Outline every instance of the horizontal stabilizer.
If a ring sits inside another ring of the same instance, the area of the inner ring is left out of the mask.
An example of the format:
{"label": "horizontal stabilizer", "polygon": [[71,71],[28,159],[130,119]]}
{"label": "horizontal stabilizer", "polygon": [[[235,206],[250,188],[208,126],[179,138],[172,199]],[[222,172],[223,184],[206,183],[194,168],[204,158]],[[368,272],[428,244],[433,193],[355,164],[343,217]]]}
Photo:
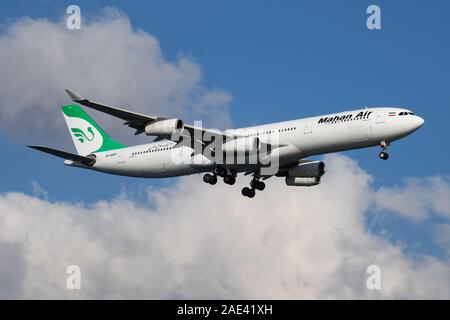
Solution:
{"label": "horizontal stabilizer", "polygon": [[32,145],[27,147],[44,152],[64,159],[69,160],[75,161],[86,165],[91,166],[96,162],[95,158],[86,157],[59,150],[44,146],[42,146]]}

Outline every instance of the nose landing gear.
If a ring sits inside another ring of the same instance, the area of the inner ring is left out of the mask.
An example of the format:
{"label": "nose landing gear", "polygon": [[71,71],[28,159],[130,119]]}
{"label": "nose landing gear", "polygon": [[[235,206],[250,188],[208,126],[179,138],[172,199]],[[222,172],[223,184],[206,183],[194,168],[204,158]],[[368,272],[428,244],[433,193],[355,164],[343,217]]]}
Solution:
{"label": "nose landing gear", "polygon": [[389,158],[389,154],[387,152],[383,151],[382,150],[379,154],[380,159],[385,160],[387,160]]}
{"label": "nose landing gear", "polygon": [[382,141],[380,145],[382,149],[382,150],[379,154],[379,158],[383,160],[388,160],[389,156],[388,152],[387,151],[388,145],[389,147],[389,142],[383,141]]}

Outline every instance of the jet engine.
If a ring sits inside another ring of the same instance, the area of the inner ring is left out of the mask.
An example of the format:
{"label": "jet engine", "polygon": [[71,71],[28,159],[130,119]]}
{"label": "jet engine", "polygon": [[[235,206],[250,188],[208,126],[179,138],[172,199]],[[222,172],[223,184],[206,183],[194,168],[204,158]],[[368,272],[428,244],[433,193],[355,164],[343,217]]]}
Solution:
{"label": "jet engine", "polygon": [[305,177],[307,178],[301,177],[289,177],[289,176],[285,178],[286,185],[291,186],[314,186],[319,184],[320,182],[320,177]]}
{"label": "jet engine", "polygon": [[321,161],[312,161],[308,162],[299,163],[297,166],[289,168],[285,171],[281,173],[286,176],[285,182],[289,186],[314,186],[319,184],[322,176],[326,171],[325,163]]}
{"label": "jet engine", "polygon": [[258,137],[244,137],[240,138],[235,139],[222,144],[222,151],[225,153],[231,153],[235,152],[240,154],[245,153],[249,153],[256,152],[259,150],[260,146],[260,141]]}
{"label": "jet engine", "polygon": [[184,128],[184,124],[182,120],[178,119],[168,119],[166,120],[162,120],[156,121],[150,124],[145,127],[145,134],[151,136],[162,136],[166,135],[170,136],[171,135],[175,132],[181,132]]}
{"label": "jet engine", "polygon": [[289,177],[312,178],[321,177],[326,171],[325,163],[322,161],[310,161],[312,162],[307,162],[301,163],[294,167],[288,169],[287,176]]}

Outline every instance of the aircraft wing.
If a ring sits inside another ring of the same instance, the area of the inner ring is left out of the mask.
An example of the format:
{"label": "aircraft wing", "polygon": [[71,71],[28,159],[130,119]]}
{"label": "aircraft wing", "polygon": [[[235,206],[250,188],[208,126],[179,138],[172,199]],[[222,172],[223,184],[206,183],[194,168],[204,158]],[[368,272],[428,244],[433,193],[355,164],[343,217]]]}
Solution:
{"label": "aircraft wing", "polygon": [[[141,134],[145,131],[145,127],[153,122],[168,119],[163,117],[146,115],[106,105],[86,99],[71,91],[66,89],[67,93],[73,101],[85,106],[121,119],[126,121],[124,124],[136,130],[135,135]],[[184,128],[190,133],[191,137],[197,136],[202,137],[206,134],[210,137],[220,136],[221,135],[224,139],[237,137],[228,135],[221,131],[208,129],[195,127],[185,123]],[[193,135],[198,130],[197,135]]]}
{"label": "aircraft wing", "polygon": [[64,159],[69,160],[75,161],[86,165],[91,166],[97,161],[93,158],[78,155],[63,151],[48,147],[44,146],[34,145],[27,146],[33,149],[47,153]]}

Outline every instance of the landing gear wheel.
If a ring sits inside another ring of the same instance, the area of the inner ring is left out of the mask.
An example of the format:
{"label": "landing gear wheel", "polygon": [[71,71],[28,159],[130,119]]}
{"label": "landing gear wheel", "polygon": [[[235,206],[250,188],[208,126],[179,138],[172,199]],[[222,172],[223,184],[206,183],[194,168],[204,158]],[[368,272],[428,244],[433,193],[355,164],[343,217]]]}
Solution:
{"label": "landing gear wheel", "polygon": [[385,141],[381,141],[380,145],[382,149],[382,150],[379,154],[379,158],[383,160],[387,160],[389,158],[389,154],[387,153],[387,149],[390,144],[389,142]]}
{"label": "landing gear wheel", "polygon": [[227,174],[227,170],[224,168],[217,167],[214,169],[214,173],[217,175],[221,177],[225,177]]}
{"label": "landing gear wheel", "polygon": [[389,156],[389,154],[387,152],[383,151],[379,153],[379,158],[383,160],[388,160]]}
{"label": "landing gear wheel", "polygon": [[249,187],[244,187],[242,190],[242,195],[247,197],[252,198],[255,196],[255,189],[247,188]]}
{"label": "landing gear wheel", "polygon": [[265,183],[261,181],[256,180],[252,180],[250,184],[253,189],[258,189],[256,190],[263,191],[265,188]]}
{"label": "landing gear wheel", "polygon": [[206,183],[210,183],[211,179],[212,179],[212,175],[208,174],[205,174],[203,177],[203,181]]}
{"label": "landing gear wheel", "polygon": [[212,185],[216,184],[217,182],[217,176],[209,174],[205,174],[203,177],[203,181],[206,183],[208,183]]}
{"label": "landing gear wheel", "polygon": [[251,189],[247,187],[244,187],[241,192],[243,196],[248,196],[249,193]]}
{"label": "landing gear wheel", "polygon": [[224,182],[227,184],[232,185],[234,185],[236,181],[236,178],[232,176],[228,175],[227,174],[224,178]]}

